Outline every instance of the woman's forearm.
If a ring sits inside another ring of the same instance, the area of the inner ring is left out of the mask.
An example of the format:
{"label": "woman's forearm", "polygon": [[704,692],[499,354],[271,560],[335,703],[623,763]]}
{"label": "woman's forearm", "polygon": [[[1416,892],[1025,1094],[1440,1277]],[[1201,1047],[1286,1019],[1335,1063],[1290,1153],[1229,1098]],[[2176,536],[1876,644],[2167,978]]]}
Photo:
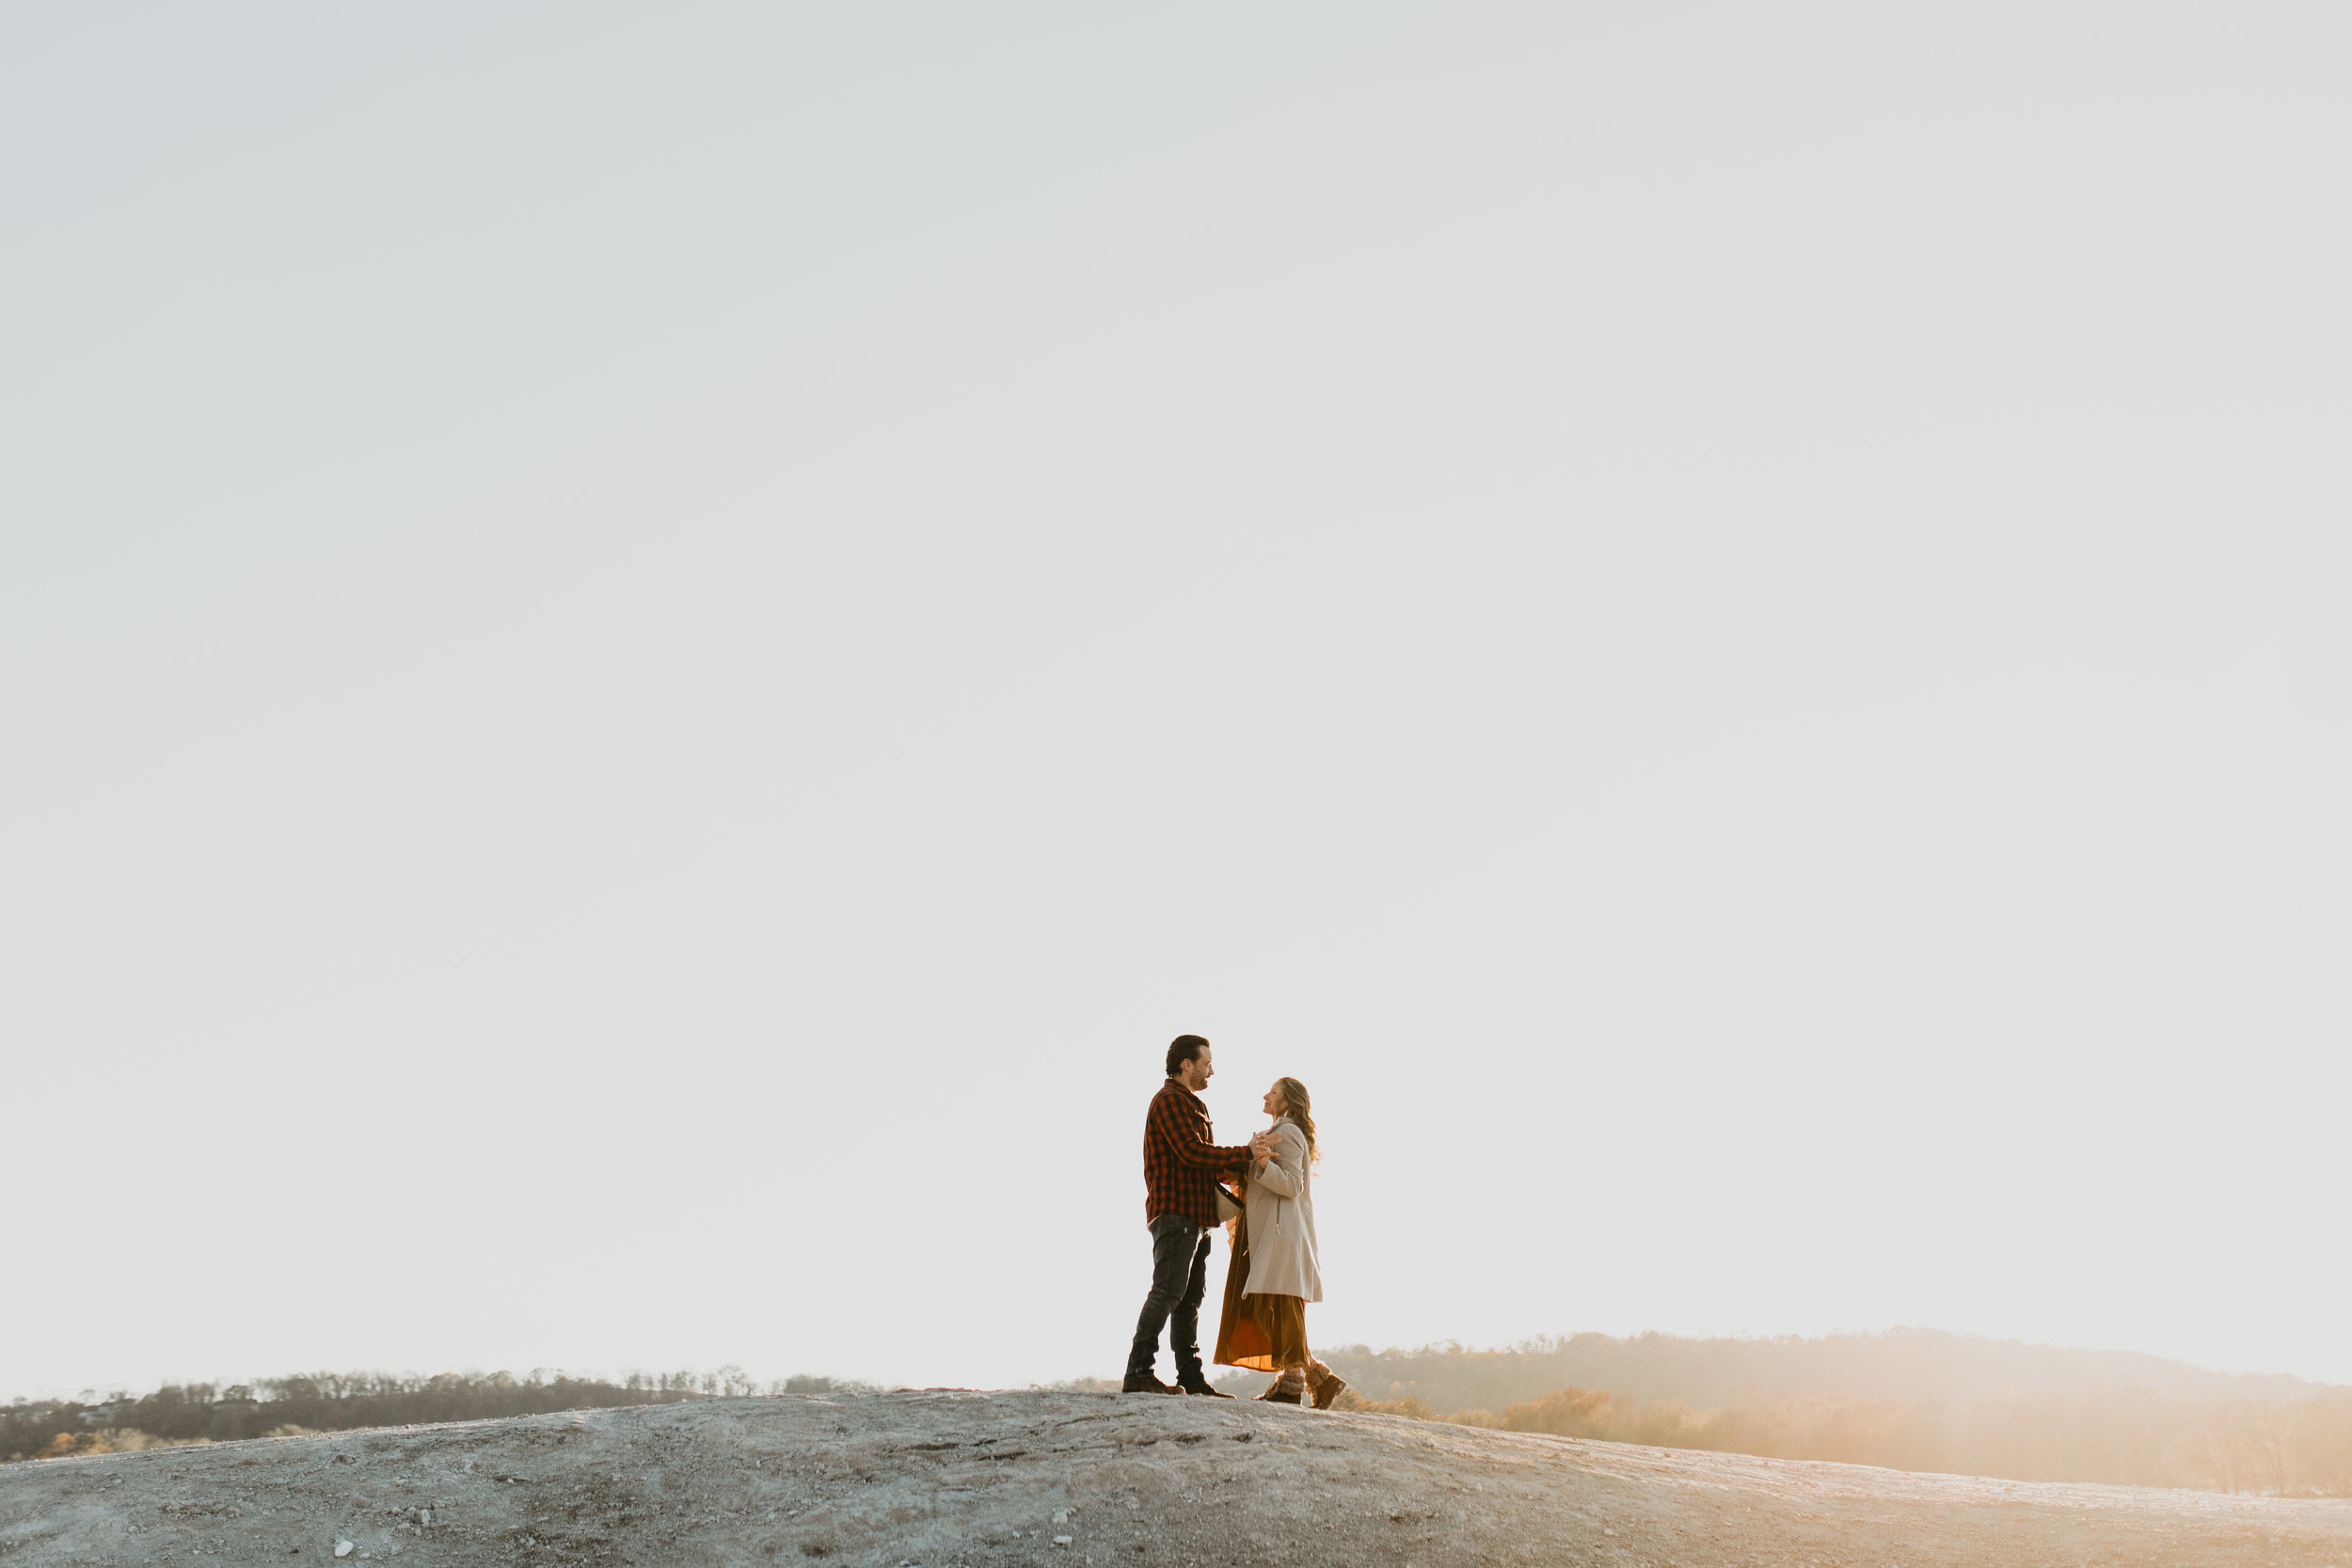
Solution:
{"label": "woman's forearm", "polygon": [[1296,1197],[1299,1193],[1299,1184],[1295,1175],[1277,1162],[1270,1162],[1256,1173],[1253,1180],[1278,1195],[1288,1197]]}

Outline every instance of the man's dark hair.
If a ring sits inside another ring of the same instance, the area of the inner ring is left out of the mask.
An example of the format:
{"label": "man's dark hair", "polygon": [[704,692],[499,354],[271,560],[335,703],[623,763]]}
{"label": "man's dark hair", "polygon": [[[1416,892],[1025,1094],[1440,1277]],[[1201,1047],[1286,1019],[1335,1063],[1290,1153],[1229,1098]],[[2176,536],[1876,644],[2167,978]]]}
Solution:
{"label": "man's dark hair", "polygon": [[1185,1034],[1176,1037],[1168,1048],[1166,1060],[1167,1076],[1174,1077],[1185,1064],[1195,1059],[1211,1045],[1205,1037],[1197,1035]]}

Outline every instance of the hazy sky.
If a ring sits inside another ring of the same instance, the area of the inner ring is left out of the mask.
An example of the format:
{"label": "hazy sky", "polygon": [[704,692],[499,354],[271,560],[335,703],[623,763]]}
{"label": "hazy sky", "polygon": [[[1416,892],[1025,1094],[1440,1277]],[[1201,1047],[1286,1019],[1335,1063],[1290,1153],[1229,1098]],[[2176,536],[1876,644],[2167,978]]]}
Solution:
{"label": "hazy sky", "polygon": [[2352,635],[2345,614],[2352,393],[2352,19],[2317,5],[469,5],[0,8],[0,1015],[8,1166],[0,1394],[331,1368],[744,1367],[977,1386],[1118,1371],[1147,1275],[1138,1131],[1170,1035],[1212,1037],[1220,1132],[1239,1142],[1272,1075],[1301,1076],[1324,1123],[1322,1343],[1499,1342],[1548,1330],[1798,1332],[1915,1323],[2352,1381],[2342,1208],[2352,1172]]}

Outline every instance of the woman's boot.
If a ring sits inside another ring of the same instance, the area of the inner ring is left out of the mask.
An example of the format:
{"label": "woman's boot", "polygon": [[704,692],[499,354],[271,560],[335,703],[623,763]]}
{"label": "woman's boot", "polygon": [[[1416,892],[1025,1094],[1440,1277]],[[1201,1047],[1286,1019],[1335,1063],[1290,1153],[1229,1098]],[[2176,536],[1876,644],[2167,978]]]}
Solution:
{"label": "woman's boot", "polygon": [[1301,1372],[1295,1370],[1287,1370],[1280,1372],[1276,1383],[1258,1397],[1260,1401],[1295,1404],[1301,1403],[1306,1391],[1305,1380]]}
{"label": "woman's boot", "polygon": [[1327,1365],[1317,1359],[1310,1364],[1305,1378],[1311,1391],[1313,1407],[1317,1409],[1328,1409],[1340,1393],[1349,1386]]}

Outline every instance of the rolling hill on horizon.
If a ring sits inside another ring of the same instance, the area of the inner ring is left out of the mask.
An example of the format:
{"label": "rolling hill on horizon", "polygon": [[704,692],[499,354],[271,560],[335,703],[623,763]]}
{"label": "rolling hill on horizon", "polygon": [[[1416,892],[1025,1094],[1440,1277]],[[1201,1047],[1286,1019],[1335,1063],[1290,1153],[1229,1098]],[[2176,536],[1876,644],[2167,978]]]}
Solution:
{"label": "rolling hill on horizon", "polygon": [[[1412,1350],[1326,1349],[1324,1358],[1350,1384],[1341,1406],[1486,1428],[1652,1446],[2011,1479],[2201,1488],[2341,1497],[2352,1495],[2352,1389],[2288,1375],[2221,1372],[2143,1354],[2070,1349],[1910,1327],[1883,1332],[1761,1339],[1579,1334],[1481,1352],[1446,1344]],[[1228,1392],[1253,1395],[1262,1377],[1245,1372],[1222,1380]]]}
{"label": "rolling hill on horizon", "polygon": [[2302,1400],[2338,1391],[2340,1386],[2288,1374],[2224,1371],[2137,1352],[2081,1349],[1901,1325],[1886,1331],[1763,1338],[1690,1337],[1653,1332],[1621,1338],[1594,1332],[1542,1337],[1497,1349],[1470,1349],[1446,1341],[1416,1348],[1333,1347],[1319,1353],[1368,1399],[1419,1398],[1439,1411],[1503,1406],[1565,1387],[1602,1389],[1637,1403],[1674,1399],[1699,1409],[1795,1399],[1836,1397],[1901,1402],[1963,1401],[1996,1394],[2079,1395],[2101,1389],[2144,1388],[2179,1399]]}

